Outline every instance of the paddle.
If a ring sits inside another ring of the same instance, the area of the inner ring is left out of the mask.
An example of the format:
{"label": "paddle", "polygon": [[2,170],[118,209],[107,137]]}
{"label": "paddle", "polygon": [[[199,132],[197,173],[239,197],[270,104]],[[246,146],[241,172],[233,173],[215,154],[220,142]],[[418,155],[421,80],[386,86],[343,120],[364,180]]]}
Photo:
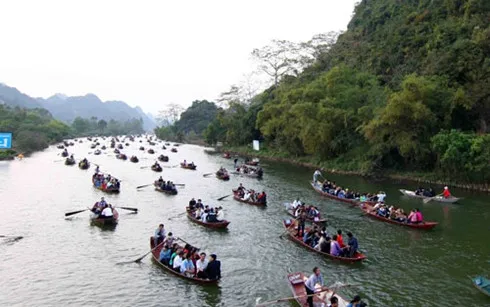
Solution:
{"label": "paddle", "polygon": [[118,208],[126,210],[132,211],[136,213],[138,212],[138,209],[137,208],[125,207],[116,207]]}
{"label": "paddle", "polygon": [[176,186],[185,186],[185,184],[173,184]]}
{"label": "paddle", "polygon": [[[282,238],[284,234],[288,232],[290,228],[294,226],[294,222],[300,218],[300,216],[299,216],[295,218],[291,224],[291,225],[288,226],[282,234],[281,232],[281,236],[280,234],[279,238]],[[299,225],[298,226],[299,228]]]}
{"label": "paddle", "polygon": [[220,201],[230,196],[232,196],[230,195],[232,194],[228,195],[218,198],[217,201]]}
{"label": "paddle", "polygon": [[0,235],[0,238],[11,238],[13,240],[19,240],[23,238],[23,236],[16,236],[4,235]]}
{"label": "paddle", "polygon": [[204,176],[202,177],[206,177],[211,175],[214,173],[207,173],[202,175]]}
{"label": "paddle", "polygon": [[65,217],[77,214],[85,211],[89,210],[91,209],[82,209],[84,210],[80,210],[71,212],[65,213]]}
{"label": "paddle", "polygon": [[437,197],[442,195],[443,194],[440,194],[436,195],[436,196],[424,199],[423,202],[425,204],[431,201]]}
{"label": "paddle", "polygon": [[149,184],[143,185],[140,186],[137,186],[136,189],[138,189],[146,187],[153,185],[153,183]]}
{"label": "paddle", "polygon": [[116,265],[120,265],[124,264],[133,263],[133,262],[138,263],[154,250],[158,248],[159,246],[163,244],[163,242],[162,242],[153,248],[148,252],[142,256],[133,261],[120,262],[116,263]]}
{"label": "paddle", "polygon": [[140,169],[143,169],[151,167],[152,166],[142,166],[144,167],[140,167]]}

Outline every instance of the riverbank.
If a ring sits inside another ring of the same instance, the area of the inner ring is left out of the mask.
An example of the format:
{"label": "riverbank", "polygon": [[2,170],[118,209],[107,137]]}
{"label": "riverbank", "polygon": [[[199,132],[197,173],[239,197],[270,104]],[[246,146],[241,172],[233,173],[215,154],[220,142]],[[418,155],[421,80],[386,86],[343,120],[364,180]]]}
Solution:
{"label": "riverbank", "polygon": [[216,152],[228,152],[232,154],[253,158],[257,157],[264,160],[289,163],[313,169],[320,169],[325,172],[337,174],[360,176],[374,180],[395,180],[400,183],[406,182],[409,183],[420,183],[444,186],[446,185],[463,189],[485,192],[490,192],[490,184],[481,184],[456,182],[442,178],[436,174],[431,172],[424,173],[420,172],[401,172],[390,170],[383,170],[383,173],[372,173],[364,171],[365,167],[360,163],[353,161],[346,162],[340,161],[323,161],[317,157],[310,156],[294,157],[282,152],[271,150],[266,148],[256,151],[246,145],[242,147],[227,147],[215,148]]}

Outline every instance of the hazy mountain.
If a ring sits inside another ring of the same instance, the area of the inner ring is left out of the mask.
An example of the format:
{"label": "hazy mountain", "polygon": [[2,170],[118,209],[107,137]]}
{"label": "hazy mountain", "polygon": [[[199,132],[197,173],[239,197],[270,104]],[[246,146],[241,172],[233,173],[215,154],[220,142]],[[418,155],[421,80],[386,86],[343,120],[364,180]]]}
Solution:
{"label": "hazy mountain", "polygon": [[100,119],[108,120],[112,119],[120,121],[128,120],[134,118],[143,118],[143,128],[150,131],[156,127],[155,121],[146,115],[140,107],[133,108],[122,101],[111,101],[103,102],[95,94],[88,94],[84,96],[75,96],[71,97],[58,93],[46,99],[40,98],[36,99],[22,93],[15,88],[4,85],[0,83],[0,104],[4,104],[29,108],[45,108],[57,119],[67,122],[71,122],[78,116],[85,118],[96,117]]}

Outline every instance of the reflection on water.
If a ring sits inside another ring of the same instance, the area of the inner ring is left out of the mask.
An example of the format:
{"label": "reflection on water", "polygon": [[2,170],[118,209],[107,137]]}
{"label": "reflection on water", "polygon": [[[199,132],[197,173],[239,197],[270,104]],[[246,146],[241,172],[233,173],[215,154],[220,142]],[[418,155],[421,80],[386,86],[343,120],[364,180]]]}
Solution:
{"label": "reflection on water", "polygon": [[[2,216],[0,234],[20,235],[25,238],[14,242],[0,238],[0,302],[2,306],[25,305],[27,301],[38,306],[56,306],[68,301],[71,305],[170,306],[254,306],[258,297],[262,302],[292,295],[285,280],[287,273],[295,271],[310,272],[313,266],[320,266],[327,284],[337,281],[359,285],[342,289],[341,294],[349,298],[358,293],[372,306],[485,306],[487,299],[474,290],[466,275],[488,273],[490,248],[485,232],[490,224],[486,195],[453,190],[453,194],[465,197],[461,204],[450,205],[435,203],[423,204],[421,200],[403,197],[397,189],[414,187],[386,182],[369,182],[361,178],[331,174],[325,175],[339,184],[360,191],[387,191],[388,203],[398,205],[406,211],[416,207],[420,207],[426,219],[440,222],[437,228],[428,232],[406,229],[367,218],[358,209],[321,197],[309,186],[312,170],[269,161],[264,165],[265,175],[263,181],[234,175],[229,182],[203,177],[203,173],[214,173],[221,165],[231,170],[234,161],[203,153],[201,146],[182,145],[177,153],[167,153],[156,144],[157,153],[153,155],[137,150],[141,143],[135,142],[121,151],[128,155],[137,155],[141,162],[136,164],[115,159],[110,149],[100,156],[88,155],[90,143],[85,142],[69,148],[78,160],[84,157],[123,181],[120,195],[107,195],[91,187],[92,170],[84,171],[55,162],[59,150],[52,148],[21,161],[0,162],[0,188]],[[316,204],[329,221],[328,231],[352,231],[359,241],[360,249],[369,257],[365,263],[352,265],[338,263],[309,252],[280,235],[284,231],[281,222],[287,215],[282,204],[297,197],[308,203]],[[223,280],[218,287],[202,287],[168,274],[152,262],[150,255],[139,264],[114,265],[118,262],[134,260],[149,251],[148,239],[159,223],[165,223],[165,228],[208,253],[216,253],[222,264]],[[190,222],[183,213],[190,197],[200,198],[210,206],[222,205],[231,223],[227,231],[214,231]],[[64,220],[64,213],[89,207],[102,196],[113,205],[139,208],[138,214],[120,212],[120,222],[114,230],[91,225],[87,211]],[[216,200],[229,193],[240,183],[257,190],[265,190],[269,196],[267,209],[236,202],[230,196],[221,202]],[[186,184],[175,197],[155,192],[151,186],[137,191],[136,186],[152,183],[161,174],[164,179]],[[143,166],[150,166],[161,152],[171,158],[162,172],[158,174]],[[172,166],[185,159],[194,161],[199,167],[195,173]]]}

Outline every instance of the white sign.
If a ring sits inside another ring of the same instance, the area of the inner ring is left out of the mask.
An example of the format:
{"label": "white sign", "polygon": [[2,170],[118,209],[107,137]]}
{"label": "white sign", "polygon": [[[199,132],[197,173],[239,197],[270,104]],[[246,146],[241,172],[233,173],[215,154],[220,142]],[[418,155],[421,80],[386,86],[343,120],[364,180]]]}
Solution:
{"label": "white sign", "polygon": [[253,140],[253,149],[257,151],[259,151],[259,146],[260,148],[259,144],[259,141],[257,140]]}

